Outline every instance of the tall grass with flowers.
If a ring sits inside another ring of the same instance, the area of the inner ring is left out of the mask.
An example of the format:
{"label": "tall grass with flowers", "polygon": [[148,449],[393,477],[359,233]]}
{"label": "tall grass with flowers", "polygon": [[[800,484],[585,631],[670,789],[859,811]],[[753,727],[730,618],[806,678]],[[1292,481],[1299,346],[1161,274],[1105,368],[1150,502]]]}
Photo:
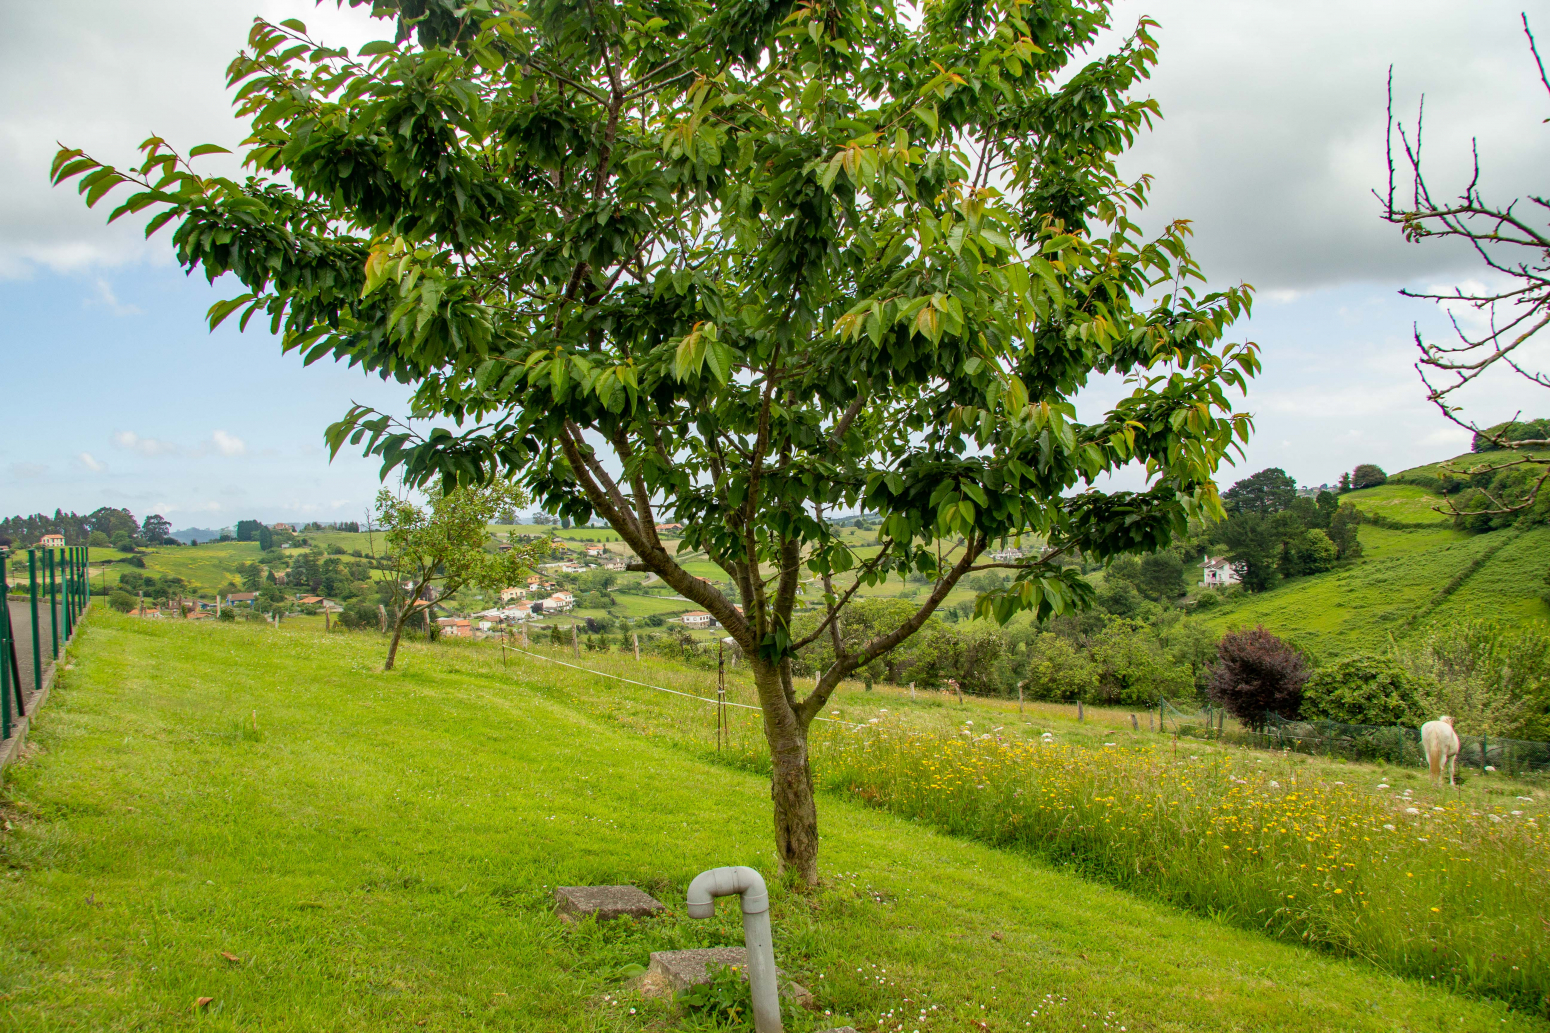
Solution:
{"label": "tall grass with flowers", "polygon": [[1175,759],[1156,748],[1081,748],[1045,741],[1009,741],[993,736],[955,738],[885,731],[823,737],[816,769],[824,785],[949,832],[1002,846],[1024,849],[1116,885],[1134,888],[1241,926],[1363,958],[1393,973],[1422,978],[1462,992],[1507,999],[1516,1007],[1545,1012],[1550,996],[1550,866],[1545,831],[1533,818],[1456,806],[1419,808],[1405,799],[1293,774],[1276,777],[1221,754]]}

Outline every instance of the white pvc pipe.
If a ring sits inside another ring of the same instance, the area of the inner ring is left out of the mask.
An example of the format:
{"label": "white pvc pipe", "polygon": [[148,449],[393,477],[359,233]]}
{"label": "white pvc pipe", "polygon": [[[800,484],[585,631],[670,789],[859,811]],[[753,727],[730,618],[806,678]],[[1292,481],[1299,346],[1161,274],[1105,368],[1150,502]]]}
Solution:
{"label": "white pvc pipe", "polygon": [[740,895],[756,1033],[782,1033],[776,970],[773,952],[767,889],[761,875],[754,869],[743,866],[714,868],[701,873],[690,883],[686,896],[689,917],[700,919],[713,917],[716,897]]}

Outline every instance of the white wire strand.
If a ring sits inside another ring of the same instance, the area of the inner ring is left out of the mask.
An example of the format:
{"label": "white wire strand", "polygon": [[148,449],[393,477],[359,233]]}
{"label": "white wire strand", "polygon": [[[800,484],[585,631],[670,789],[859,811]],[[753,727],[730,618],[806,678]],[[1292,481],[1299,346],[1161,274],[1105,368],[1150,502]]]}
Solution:
{"label": "white wire strand", "polygon": [[[600,677],[609,678],[637,686],[681,696],[714,705],[719,704],[762,712],[761,707],[710,698],[640,682],[620,676],[598,671],[530,652],[514,646],[506,646],[512,651]],[[814,720],[840,724],[853,728],[864,728],[864,725],[816,716]]]}

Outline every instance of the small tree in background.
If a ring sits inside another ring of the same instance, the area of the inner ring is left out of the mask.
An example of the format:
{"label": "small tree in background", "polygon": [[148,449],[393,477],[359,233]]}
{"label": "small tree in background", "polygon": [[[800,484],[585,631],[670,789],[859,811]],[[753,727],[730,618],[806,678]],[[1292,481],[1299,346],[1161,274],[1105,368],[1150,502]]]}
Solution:
{"label": "small tree in background", "polygon": [[528,498],[512,484],[499,482],[481,487],[460,487],[434,497],[422,508],[383,489],[376,499],[376,522],[384,532],[394,583],[391,639],[384,669],[392,670],[403,629],[427,590],[437,581],[442,595],[451,595],[467,585],[490,589],[505,587],[530,573],[530,561],[545,550],[543,543],[514,547],[504,553],[485,549],[495,540],[486,528],[499,509],[524,505]]}
{"label": "small tree in background", "polygon": [[1396,653],[1399,663],[1415,681],[1418,705],[1425,720],[1444,714],[1452,715],[1461,734],[1541,738],[1550,733],[1550,637],[1535,630],[1481,617],[1453,622],[1434,629],[1423,640],[1408,642]]}
{"label": "small tree in background", "polygon": [[152,514],[144,519],[141,529],[140,537],[149,544],[160,545],[169,535],[171,531],[171,523],[159,514]]}
{"label": "small tree in background", "polygon": [[1306,659],[1297,648],[1260,627],[1226,633],[1218,645],[1218,659],[1213,668],[1208,691],[1211,699],[1241,721],[1256,728],[1263,726],[1267,713],[1274,712],[1284,717],[1298,717],[1304,686],[1309,676]]}
{"label": "small tree in background", "polygon": [[1360,464],[1353,471],[1351,477],[1352,488],[1357,490],[1379,486],[1386,483],[1387,475],[1381,468],[1374,464]]}
{"label": "small tree in background", "polygon": [[1327,534],[1336,547],[1339,560],[1350,560],[1358,558],[1363,554],[1357,532],[1362,520],[1360,511],[1352,502],[1340,505],[1332,517]]}

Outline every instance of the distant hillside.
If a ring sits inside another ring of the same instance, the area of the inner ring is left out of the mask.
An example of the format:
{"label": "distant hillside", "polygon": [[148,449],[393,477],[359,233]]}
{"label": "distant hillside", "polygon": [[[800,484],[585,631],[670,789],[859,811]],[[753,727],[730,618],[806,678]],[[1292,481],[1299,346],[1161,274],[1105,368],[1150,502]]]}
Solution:
{"label": "distant hillside", "polygon": [[186,544],[195,540],[202,542],[213,541],[218,538],[220,534],[219,530],[203,528],[190,527],[184,529],[171,532],[169,536]]}
{"label": "distant hillside", "polygon": [[[1217,630],[1262,624],[1326,659],[1348,653],[1377,650],[1441,620],[1465,615],[1550,624],[1550,608],[1541,597],[1550,567],[1550,527],[1510,528],[1477,535],[1454,530],[1443,498],[1417,486],[1392,482],[1403,474],[1436,476],[1443,462],[1392,474],[1390,484],[1343,494],[1339,501],[1353,503],[1365,513],[1411,526],[1392,528],[1363,525],[1359,532],[1364,554],[1355,564],[1322,574],[1290,580],[1265,593],[1244,596],[1203,616]],[[1493,458],[1490,454],[1467,454],[1446,462],[1457,468]]]}

